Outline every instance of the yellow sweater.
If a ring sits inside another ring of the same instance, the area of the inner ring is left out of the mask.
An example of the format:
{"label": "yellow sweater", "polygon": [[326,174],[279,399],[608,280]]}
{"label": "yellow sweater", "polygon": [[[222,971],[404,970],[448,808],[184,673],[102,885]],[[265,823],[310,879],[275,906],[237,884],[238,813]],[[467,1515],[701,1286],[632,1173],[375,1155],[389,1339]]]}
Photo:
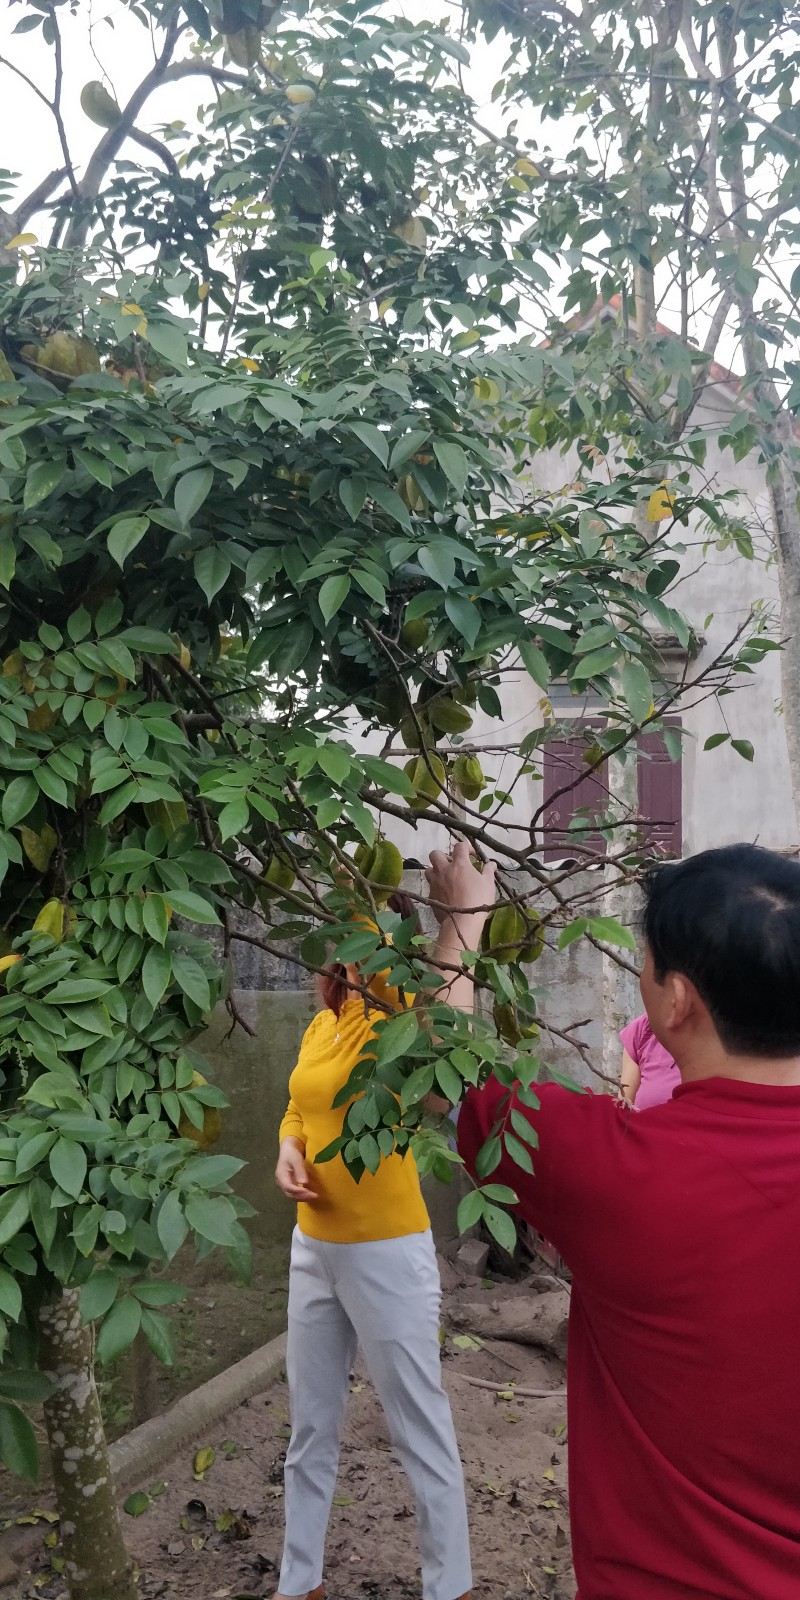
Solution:
{"label": "yellow sweater", "polygon": [[389,1239],[426,1231],[430,1224],[413,1157],[394,1154],[383,1159],[375,1175],[365,1172],[357,1184],[339,1156],[316,1167],[315,1156],[341,1135],[346,1106],[333,1107],[333,1101],[347,1081],[381,1013],[374,1010],[366,1013],[360,995],[346,1000],[338,1018],[328,1007],[317,1014],[304,1035],[297,1064],[289,1081],[290,1102],[280,1129],[280,1139],[293,1135],[304,1143],[311,1184],[320,1197],[314,1202],[298,1204],[298,1226],[304,1234],[329,1243],[353,1243]]}

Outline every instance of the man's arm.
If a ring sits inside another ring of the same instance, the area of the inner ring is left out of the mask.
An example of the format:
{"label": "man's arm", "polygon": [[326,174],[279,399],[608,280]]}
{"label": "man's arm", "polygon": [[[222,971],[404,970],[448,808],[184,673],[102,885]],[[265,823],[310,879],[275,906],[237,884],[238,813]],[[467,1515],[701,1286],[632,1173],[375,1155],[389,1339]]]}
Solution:
{"label": "man's arm", "polygon": [[[458,1149],[471,1175],[480,1183],[502,1183],[513,1189],[518,1197],[517,1213],[555,1245],[568,1262],[585,1238],[587,1227],[587,1201],[598,1199],[613,1161],[614,1104],[609,1097],[575,1092],[550,1083],[534,1090],[539,1101],[538,1110],[521,1104],[516,1095],[493,1078],[481,1090],[470,1090],[461,1108],[457,1128]],[[533,1176],[518,1166],[503,1146],[499,1164],[485,1178],[476,1177],[476,1157],[488,1138],[512,1128],[510,1113],[512,1108],[530,1122],[539,1142],[530,1151],[534,1169]]]}

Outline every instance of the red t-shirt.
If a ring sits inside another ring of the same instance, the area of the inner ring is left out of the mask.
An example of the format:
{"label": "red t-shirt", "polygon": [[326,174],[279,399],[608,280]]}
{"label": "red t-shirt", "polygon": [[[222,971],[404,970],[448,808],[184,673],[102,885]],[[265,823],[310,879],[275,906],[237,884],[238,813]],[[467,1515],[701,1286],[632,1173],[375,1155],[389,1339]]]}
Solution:
{"label": "red t-shirt", "polygon": [[[518,1107],[538,1129],[532,1178],[505,1156],[489,1181],[503,1181],[517,1190],[520,1214],[553,1242],[573,1272],[568,1362],[569,1470],[574,1560],[581,1600],[796,1600],[800,1595],[800,1090],[713,1079],[678,1087],[672,1100],[639,1116],[606,1097],[545,1085],[538,1112]],[[507,1093],[494,1080],[466,1097],[458,1123],[459,1148],[470,1170]]]}

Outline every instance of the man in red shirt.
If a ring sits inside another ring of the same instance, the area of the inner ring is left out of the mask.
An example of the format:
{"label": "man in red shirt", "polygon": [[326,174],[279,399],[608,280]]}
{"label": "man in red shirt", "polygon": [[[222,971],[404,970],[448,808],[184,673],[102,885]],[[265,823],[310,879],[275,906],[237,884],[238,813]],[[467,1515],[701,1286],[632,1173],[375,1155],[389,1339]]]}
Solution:
{"label": "man in red shirt", "polygon": [[573,1272],[568,1364],[570,1487],[574,1560],[582,1600],[800,1600],[800,864],[749,845],[736,845],[656,869],[647,886],[642,996],[653,1031],[680,1068],[682,1082],[670,1102],[638,1114],[608,1097],[543,1085],[537,1110],[517,1100],[495,1079],[468,1094],[459,1118],[459,1146],[470,1170],[485,1139],[504,1129],[513,1103],[536,1129],[535,1176],[526,1175],[505,1152],[491,1177],[515,1188],[520,1214],[555,1245]]}

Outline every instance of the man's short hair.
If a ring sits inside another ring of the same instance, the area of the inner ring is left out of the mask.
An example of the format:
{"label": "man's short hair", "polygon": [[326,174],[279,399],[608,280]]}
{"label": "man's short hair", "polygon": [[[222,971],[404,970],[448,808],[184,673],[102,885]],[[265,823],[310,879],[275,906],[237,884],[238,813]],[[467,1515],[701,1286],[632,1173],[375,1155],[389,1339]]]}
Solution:
{"label": "man's short hair", "polygon": [[644,934],[659,982],[670,972],[680,973],[692,982],[709,1011],[723,1046],[732,1054],[784,1058],[800,1055],[800,863],[751,844],[738,844],[702,852],[682,862],[654,868],[645,880]]}

